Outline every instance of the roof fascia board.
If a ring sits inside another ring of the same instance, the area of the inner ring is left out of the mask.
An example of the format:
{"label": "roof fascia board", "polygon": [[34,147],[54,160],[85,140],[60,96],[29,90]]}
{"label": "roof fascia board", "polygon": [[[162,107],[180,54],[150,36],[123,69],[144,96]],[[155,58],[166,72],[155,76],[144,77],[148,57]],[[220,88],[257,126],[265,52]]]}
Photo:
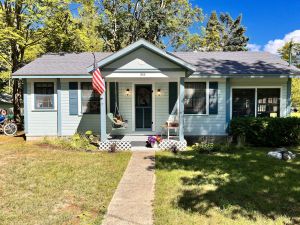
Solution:
{"label": "roof fascia board", "polygon": [[56,75],[48,74],[50,75],[45,74],[43,75],[13,75],[13,78],[18,79],[22,79],[27,78],[31,79],[32,78],[90,78],[93,76],[91,75]]}
{"label": "roof fascia board", "polygon": [[[109,56],[101,60],[97,63],[98,68],[102,67],[115,61],[122,57],[123,57],[140,48],[143,47],[161,56],[166,58],[171,61],[191,71],[196,71],[196,68],[192,65],[170,54],[169,54],[165,51],[142,39],[128,46]],[[90,72],[94,69],[92,64],[92,66],[91,66],[87,68],[88,72]]]}

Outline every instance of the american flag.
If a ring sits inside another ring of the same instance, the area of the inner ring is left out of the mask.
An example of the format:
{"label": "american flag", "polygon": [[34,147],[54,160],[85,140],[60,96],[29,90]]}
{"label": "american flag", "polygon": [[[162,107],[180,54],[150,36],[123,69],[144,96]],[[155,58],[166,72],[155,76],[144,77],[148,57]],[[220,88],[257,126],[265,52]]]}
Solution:
{"label": "american flag", "polygon": [[99,68],[97,68],[93,71],[92,75],[93,74],[92,80],[92,84],[94,91],[95,91],[101,95],[105,92],[105,82],[102,76]]}

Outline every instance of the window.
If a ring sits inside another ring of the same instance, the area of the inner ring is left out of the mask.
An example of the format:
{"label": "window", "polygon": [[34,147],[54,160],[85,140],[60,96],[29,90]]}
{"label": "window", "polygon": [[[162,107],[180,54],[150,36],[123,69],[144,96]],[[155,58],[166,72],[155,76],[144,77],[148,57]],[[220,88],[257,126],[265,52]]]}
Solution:
{"label": "window", "polygon": [[206,82],[185,82],[185,87],[184,106],[184,113],[187,114],[206,114],[207,112],[206,107],[207,109],[206,90]]}
{"label": "window", "polygon": [[[246,88],[244,89],[232,89],[232,117],[254,116],[261,117],[280,117],[280,88]],[[254,109],[257,105],[257,110]]]}
{"label": "window", "polygon": [[238,117],[255,116],[255,89],[233,89],[232,92],[232,117]]}
{"label": "window", "polygon": [[35,83],[34,84],[34,95],[35,109],[54,109],[54,83],[52,82],[37,82]]}
{"label": "window", "polygon": [[257,89],[257,116],[260,117],[279,117],[280,115],[280,89],[278,88],[272,88],[268,89]]}
{"label": "window", "polygon": [[99,114],[100,112],[100,95],[93,91],[91,82],[82,82],[81,85],[81,110],[83,114]]}

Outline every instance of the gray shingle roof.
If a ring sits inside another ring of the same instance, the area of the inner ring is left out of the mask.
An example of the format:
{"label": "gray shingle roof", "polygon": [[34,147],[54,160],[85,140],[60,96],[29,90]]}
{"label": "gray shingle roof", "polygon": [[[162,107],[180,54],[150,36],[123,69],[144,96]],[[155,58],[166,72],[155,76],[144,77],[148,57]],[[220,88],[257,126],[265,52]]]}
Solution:
{"label": "gray shingle roof", "polygon": [[[279,56],[264,52],[172,52],[173,55],[195,66],[200,74],[213,75],[217,75],[222,74],[226,75],[233,74],[255,74],[259,75],[274,74],[295,74],[300,75],[300,70],[294,67],[289,67],[288,63],[281,59]],[[92,53],[85,52],[87,53],[51,54],[46,54],[23,67],[14,73],[14,75],[87,75],[87,67],[93,63],[93,58]],[[95,53],[98,62],[113,53]]]}
{"label": "gray shingle roof", "polygon": [[300,70],[293,66],[289,67],[287,62],[283,60],[277,55],[272,54],[267,52],[174,52],[173,54],[182,59],[192,64],[197,67],[197,71],[201,74],[300,74]]}
{"label": "gray shingle roof", "polygon": [[[88,52],[82,53],[71,53],[57,54],[51,53],[53,54],[46,54],[38,58],[15,72],[14,75],[83,75],[87,74],[87,67],[94,63],[94,59],[92,53]],[[95,53],[96,60],[99,61],[113,53]]]}

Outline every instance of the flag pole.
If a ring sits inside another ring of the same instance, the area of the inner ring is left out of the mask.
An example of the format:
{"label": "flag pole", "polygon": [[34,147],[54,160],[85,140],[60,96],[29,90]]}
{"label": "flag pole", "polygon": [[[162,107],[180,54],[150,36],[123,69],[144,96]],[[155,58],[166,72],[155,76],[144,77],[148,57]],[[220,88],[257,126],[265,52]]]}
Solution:
{"label": "flag pole", "polygon": [[[100,126],[99,133],[100,131],[100,141],[103,142],[107,140],[106,129],[106,95],[105,90],[100,96],[100,118],[99,122]],[[94,70],[98,69],[97,68],[96,58],[94,53],[93,51],[94,63]],[[105,83],[104,84],[105,86]]]}

